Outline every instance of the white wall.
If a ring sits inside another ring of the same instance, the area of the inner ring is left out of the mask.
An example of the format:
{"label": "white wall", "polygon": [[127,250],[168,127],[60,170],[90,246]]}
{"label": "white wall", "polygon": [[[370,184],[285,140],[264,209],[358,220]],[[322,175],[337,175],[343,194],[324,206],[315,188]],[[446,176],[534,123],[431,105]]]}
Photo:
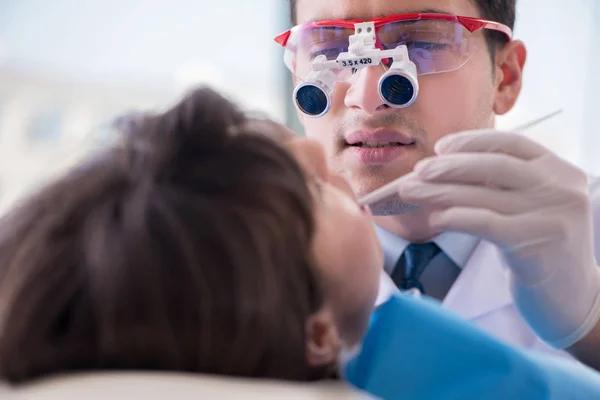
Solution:
{"label": "white wall", "polygon": [[[118,114],[132,110],[162,107],[177,99],[189,86],[202,82],[209,83],[245,106],[264,113],[283,122],[285,115],[283,85],[284,69],[279,48],[272,38],[284,28],[282,14],[286,3],[278,0],[81,0],[28,0],[0,1],[0,212],[15,200],[75,160],[94,143],[94,133],[101,134],[104,125]],[[28,126],[38,116],[59,109],[61,120],[58,137],[51,140],[32,140]]]}
{"label": "white wall", "polygon": [[598,0],[571,0],[567,3],[563,0],[519,0],[515,38],[523,40],[528,48],[528,59],[525,70],[522,94],[515,108],[509,114],[498,119],[498,127],[508,129],[560,108],[564,110],[563,114],[524,133],[591,173],[600,175],[600,163],[596,155],[600,149],[600,142],[598,138],[600,123],[595,117],[600,111],[600,81],[596,72],[600,67],[600,29],[597,23],[600,17]]}
{"label": "white wall", "polygon": [[220,0],[216,1],[196,0],[20,0],[16,1],[0,1],[0,47],[8,63],[35,67],[84,80],[117,81],[135,82],[148,85],[170,83],[183,87],[198,81],[208,81],[250,107],[257,108],[279,119],[284,115],[282,102],[273,100],[280,95],[280,82],[273,78],[280,75],[279,50],[273,38],[278,32],[280,16],[279,0]]}

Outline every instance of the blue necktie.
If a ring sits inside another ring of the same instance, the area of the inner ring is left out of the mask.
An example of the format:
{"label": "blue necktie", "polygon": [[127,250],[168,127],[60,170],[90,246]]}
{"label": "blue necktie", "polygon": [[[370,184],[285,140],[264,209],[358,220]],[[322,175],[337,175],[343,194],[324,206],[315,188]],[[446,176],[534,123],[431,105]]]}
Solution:
{"label": "blue necktie", "polygon": [[399,289],[406,290],[416,288],[425,295],[425,289],[420,281],[421,275],[427,266],[431,261],[441,250],[434,242],[420,244],[410,244],[403,253],[396,265],[391,275],[393,281]]}

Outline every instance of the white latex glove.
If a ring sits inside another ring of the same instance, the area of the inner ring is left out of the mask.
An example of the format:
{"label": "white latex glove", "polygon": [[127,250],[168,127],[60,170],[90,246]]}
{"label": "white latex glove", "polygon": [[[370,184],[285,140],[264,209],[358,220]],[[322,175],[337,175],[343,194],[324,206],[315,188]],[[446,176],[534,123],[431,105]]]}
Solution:
{"label": "white latex glove", "polygon": [[516,305],[523,317],[540,338],[556,348],[567,348],[588,334],[600,318],[600,271],[594,257],[592,218],[587,179],[584,173],[543,147],[520,135],[487,130],[466,132],[441,138],[436,145],[437,156],[421,161],[412,173],[399,183],[398,189],[401,199],[410,203],[431,206],[438,210],[432,214],[430,221],[432,227],[446,231],[459,231],[473,234],[495,243],[502,251],[510,268],[511,287]]}

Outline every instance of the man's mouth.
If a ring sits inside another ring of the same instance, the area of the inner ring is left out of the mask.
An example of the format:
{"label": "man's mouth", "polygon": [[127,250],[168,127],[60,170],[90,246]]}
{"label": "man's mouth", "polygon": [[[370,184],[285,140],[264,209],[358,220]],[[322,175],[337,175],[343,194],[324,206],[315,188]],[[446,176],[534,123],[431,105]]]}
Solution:
{"label": "man's mouth", "polygon": [[414,147],[416,141],[410,136],[399,131],[383,129],[372,131],[356,131],[345,137],[345,148],[348,152],[349,156],[363,164],[370,165],[383,165],[388,163],[399,157],[406,151]]}
{"label": "man's mouth", "polygon": [[361,142],[350,144],[349,142],[348,145],[353,147],[368,148],[383,148],[401,146],[406,146],[411,144],[406,144],[399,142],[375,142],[370,141],[366,142]]}
{"label": "man's mouth", "polygon": [[409,145],[414,143],[414,139],[408,135],[398,131],[382,129],[379,129],[374,131],[358,130],[346,136],[345,139],[346,144],[350,146],[371,148],[375,148],[399,146]]}

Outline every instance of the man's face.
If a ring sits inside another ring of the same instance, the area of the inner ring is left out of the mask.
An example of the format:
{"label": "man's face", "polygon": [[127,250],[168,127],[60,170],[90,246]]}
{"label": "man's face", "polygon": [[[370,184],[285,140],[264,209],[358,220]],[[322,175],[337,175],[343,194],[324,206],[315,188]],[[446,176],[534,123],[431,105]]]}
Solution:
{"label": "man's face", "polygon": [[[299,113],[307,136],[320,142],[324,147],[334,168],[347,170],[351,175],[353,188],[359,196],[366,194],[386,183],[411,171],[418,161],[434,154],[433,148],[436,141],[445,135],[464,130],[489,127],[493,124],[493,105],[495,92],[493,68],[489,51],[483,30],[473,34],[477,44],[475,53],[467,63],[456,71],[419,76],[419,94],[415,103],[406,109],[393,109],[385,106],[378,94],[377,87],[378,81],[384,71],[382,67],[369,67],[359,72],[351,82],[336,82],[330,111],[322,118],[311,118]],[[297,23],[303,23],[312,20],[345,19],[369,19],[387,15],[421,11],[446,13],[464,16],[480,17],[477,7],[469,0],[297,0]],[[370,142],[381,143],[395,138],[409,145],[396,145],[373,149],[348,144],[348,140],[358,132],[367,136]],[[373,205],[373,213],[377,215],[399,214],[407,207],[395,198]]]}

